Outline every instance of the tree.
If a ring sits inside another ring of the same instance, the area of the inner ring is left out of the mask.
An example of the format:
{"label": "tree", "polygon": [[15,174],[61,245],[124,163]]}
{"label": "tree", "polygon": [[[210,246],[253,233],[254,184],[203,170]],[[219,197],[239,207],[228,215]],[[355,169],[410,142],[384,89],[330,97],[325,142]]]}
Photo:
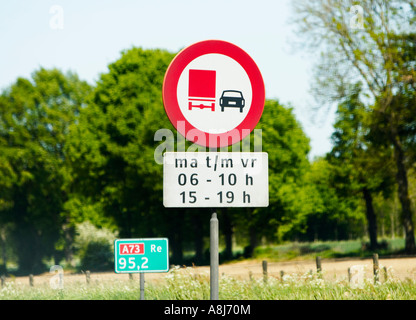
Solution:
{"label": "tree", "polygon": [[[408,162],[414,149],[415,105],[415,44],[414,40],[416,16],[416,10],[413,0],[372,0],[359,3],[364,12],[362,28],[355,28],[351,21],[355,17],[348,14],[354,5],[355,1],[347,0],[338,1],[332,0],[309,1],[299,0],[294,2],[295,16],[294,21],[299,28],[297,33],[302,36],[307,47],[321,50],[321,61],[318,66],[314,88],[315,96],[333,101],[345,96],[344,88],[348,88],[350,84],[362,80],[364,92],[370,94],[367,104],[372,110],[372,124],[368,127],[372,130],[373,144],[393,147],[399,199],[401,204],[402,220],[406,235],[406,252],[411,253],[416,252],[413,221],[408,188]],[[376,139],[383,136],[383,142]]]}
{"label": "tree", "polygon": [[[362,228],[364,220],[363,211],[360,200],[357,196],[345,191],[350,189],[349,181],[345,181],[344,177],[340,178],[340,168],[338,164],[334,164],[325,157],[321,157],[314,160],[303,178],[303,184],[296,196],[299,198],[298,203],[298,217],[295,222],[300,230],[298,238],[311,241],[319,240],[334,240],[349,239],[362,236],[364,230]],[[348,167],[348,162],[342,165]]]}
{"label": "tree", "polygon": [[346,196],[361,193],[365,202],[369,239],[370,237],[370,249],[375,249],[378,247],[377,236],[377,219],[373,204],[373,198],[372,194],[382,192],[387,198],[392,192],[391,187],[393,183],[392,178],[394,174],[391,169],[393,164],[391,150],[387,148],[379,147],[374,147],[368,137],[369,130],[368,119],[370,115],[367,107],[360,101],[361,85],[357,84],[352,87],[351,91],[340,104],[337,111],[337,119],[334,125],[335,130],[332,135],[333,147],[327,158],[335,167],[337,180],[338,180],[337,187]]}
{"label": "tree", "polygon": [[[109,65],[109,71],[101,76],[92,95],[88,101],[88,106],[82,111],[78,122],[71,127],[70,142],[66,148],[71,166],[71,172],[73,197],[78,199],[82,203],[91,205],[101,210],[106,217],[112,220],[120,232],[120,237],[151,236],[164,233],[168,228],[169,222],[177,216],[178,223],[183,220],[179,217],[184,213],[176,213],[175,210],[167,211],[162,204],[162,166],[155,163],[154,154],[157,142],[153,141],[155,132],[162,128],[173,129],[164,111],[161,91],[164,75],[174,55],[164,50],[145,50],[138,47],[123,52],[120,58]],[[176,242],[172,241],[171,245],[176,248]],[[169,232],[180,232],[177,229]]]}
{"label": "tree", "polygon": [[67,195],[63,187],[64,183],[66,158],[63,150],[69,125],[74,121],[90,88],[88,84],[82,81],[73,73],[64,74],[58,70],[46,70],[42,68],[32,74],[32,80],[20,78],[0,95],[0,147],[2,158],[0,169],[1,181],[0,197],[3,201],[3,206],[0,206],[0,218],[2,222],[12,224],[11,233],[19,261],[19,271],[24,272],[37,272],[42,270],[42,257],[47,256],[57,257],[56,242],[60,239],[65,218],[62,214]]}

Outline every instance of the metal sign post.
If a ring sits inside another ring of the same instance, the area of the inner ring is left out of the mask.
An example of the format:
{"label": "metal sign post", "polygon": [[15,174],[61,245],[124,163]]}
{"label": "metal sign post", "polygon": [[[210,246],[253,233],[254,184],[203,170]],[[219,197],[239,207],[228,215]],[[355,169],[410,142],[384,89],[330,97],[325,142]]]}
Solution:
{"label": "metal sign post", "polygon": [[212,209],[212,213],[210,221],[210,300],[219,300],[219,224],[218,220],[217,215],[214,209]]}
{"label": "metal sign post", "polygon": [[140,273],[140,300],[145,300],[144,293],[145,280],[145,276],[144,273]]}

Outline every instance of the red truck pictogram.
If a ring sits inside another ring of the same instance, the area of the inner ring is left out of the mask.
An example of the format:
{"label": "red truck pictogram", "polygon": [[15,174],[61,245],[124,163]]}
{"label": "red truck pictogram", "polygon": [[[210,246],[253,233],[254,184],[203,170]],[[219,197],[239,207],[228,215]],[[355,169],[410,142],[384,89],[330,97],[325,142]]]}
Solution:
{"label": "red truck pictogram", "polygon": [[189,77],[188,106],[190,111],[195,107],[202,109],[210,107],[211,111],[215,111],[215,103],[216,81],[216,70],[205,70],[189,69]]}

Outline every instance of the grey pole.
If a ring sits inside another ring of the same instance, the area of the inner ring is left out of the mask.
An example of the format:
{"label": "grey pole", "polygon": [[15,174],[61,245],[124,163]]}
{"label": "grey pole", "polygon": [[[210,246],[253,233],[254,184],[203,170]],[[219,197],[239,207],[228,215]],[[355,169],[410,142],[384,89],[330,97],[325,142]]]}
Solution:
{"label": "grey pole", "polygon": [[213,208],[212,215],[210,221],[210,300],[219,300],[219,247],[218,249],[219,241],[219,225],[216,212]]}
{"label": "grey pole", "polygon": [[140,273],[140,300],[145,300],[144,294],[144,290],[145,282],[144,273]]}

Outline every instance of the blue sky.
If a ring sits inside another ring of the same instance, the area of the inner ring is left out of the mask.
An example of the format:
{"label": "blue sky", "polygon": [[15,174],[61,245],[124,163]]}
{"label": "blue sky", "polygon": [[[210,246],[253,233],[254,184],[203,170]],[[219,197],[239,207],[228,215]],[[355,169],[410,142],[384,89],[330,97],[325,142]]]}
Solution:
{"label": "blue sky", "polygon": [[[314,99],[309,95],[313,57],[298,51],[294,52],[290,43],[294,36],[291,25],[287,22],[291,14],[289,4],[291,0],[212,0],[208,1],[194,0],[154,0],[150,1],[134,0],[111,1],[107,0],[70,1],[56,0],[17,0],[15,1],[2,1],[0,5],[0,38],[2,42],[0,53],[0,89],[6,88],[18,77],[29,77],[32,72],[40,67],[50,68],[56,67],[64,71],[72,70],[78,74],[80,78],[93,84],[98,78],[99,74],[107,71],[107,65],[120,57],[120,52],[133,46],[147,48],[160,48],[175,52],[195,42],[208,39],[219,39],[231,42],[241,47],[255,60],[262,73],[266,88],[266,98],[278,98],[283,104],[292,104],[296,116],[306,133],[311,139],[311,158],[329,151],[330,147],[329,137],[332,131],[333,113],[317,114],[312,110]],[[49,11],[54,4],[63,8],[63,29],[52,29],[50,23],[55,15]]]}

